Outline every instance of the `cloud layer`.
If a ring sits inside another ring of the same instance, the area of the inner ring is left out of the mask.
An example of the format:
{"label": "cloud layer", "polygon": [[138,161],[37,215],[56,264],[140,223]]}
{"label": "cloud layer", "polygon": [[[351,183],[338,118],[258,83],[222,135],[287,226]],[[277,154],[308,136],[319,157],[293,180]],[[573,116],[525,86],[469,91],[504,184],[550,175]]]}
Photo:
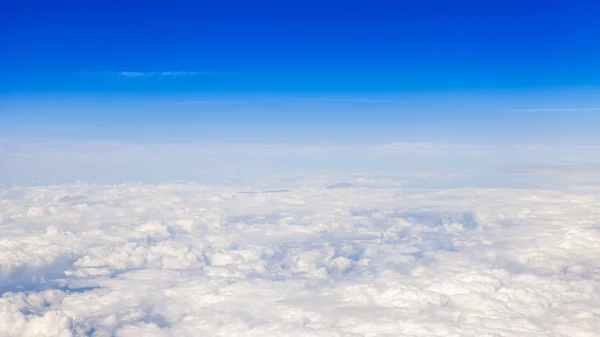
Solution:
{"label": "cloud layer", "polygon": [[600,328],[600,189],[591,188],[570,191],[490,189],[424,190],[370,187],[356,182],[351,189],[308,188],[258,193],[190,184],[59,185],[0,189],[0,336],[420,336],[596,336]]}
{"label": "cloud layer", "polygon": [[366,179],[388,177],[387,186],[438,187],[530,187],[559,188],[566,185],[600,183],[597,172],[599,160],[598,146],[594,144],[580,145],[477,145],[458,143],[403,142],[383,144],[320,144],[223,142],[219,143],[166,143],[139,143],[108,141],[83,141],[79,142],[0,140],[0,185],[10,183],[46,185],[82,181],[107,184],[133,182],[156,183],[167,181],[193,181],[201,183],[235,186],[240,189],[251,187],[263,190],[309,186],[305,183],[318,176],[321,186],[333,185],[345,179],[353,179],[359,176]]}

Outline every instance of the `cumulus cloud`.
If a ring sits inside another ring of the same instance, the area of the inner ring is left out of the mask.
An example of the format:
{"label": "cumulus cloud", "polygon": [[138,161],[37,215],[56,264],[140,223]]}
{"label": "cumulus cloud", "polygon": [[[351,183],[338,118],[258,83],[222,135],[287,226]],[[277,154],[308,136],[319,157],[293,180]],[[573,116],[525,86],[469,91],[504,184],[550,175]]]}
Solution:
{"label": "cumulus cloud", "polygon": [[600,328],[600,201],[598,188],[559,191],[531,189],[433,189],[379,188],[373,179],[358,189],[297,188],[281,193],[243,193],[239,190],[191,183],[94,185],[84,183],[25,187],[19,186],[0,189],[0,336],[506,336],[596,336]]}

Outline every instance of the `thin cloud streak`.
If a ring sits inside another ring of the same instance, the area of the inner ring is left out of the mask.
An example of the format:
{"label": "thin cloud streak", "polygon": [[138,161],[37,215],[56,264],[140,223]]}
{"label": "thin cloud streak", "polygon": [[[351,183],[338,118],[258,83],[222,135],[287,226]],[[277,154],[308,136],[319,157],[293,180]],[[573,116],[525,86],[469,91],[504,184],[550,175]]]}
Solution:
{"label": "thin cloud streak", "polygon": [[370,151],[385,153],[409,153],[432,154],[446,154],[451,153],[456,155],[457,153],[480,154],[486,153],[491,148],[488,146],[483,146],[468,144],[433,143],[409,142],[398,142],[396,143],[380,144],[370,148]]}
{"label": "thin cloud streak", "polygon": [[292,100],[311,101],[321,101],[342,102],[358,102],[356,103],[363,102],[392,102],[395,100],[387,99],[372,99],[364,98],[366,99],[356,98],[328,98],[324,97],[326,98],[296,98]]}
{"label": "thin cloud streak", "polygon": [[215,104],[219,104],[226,103],[229,101],[219,100],[194,100],[192,101],[183,101],[173,102],[170,104],[177,105],[196,105]]}
{"label": "thin cloud streak", "polygon": [[127,71],[118,73],[122,76],[127,77],[164,77],[187,76],[209,75],[224,74],[223,72],[208,72],[186,71],[174,71],[152,72],[145,72]]}
{"label": "thin cloud streak", "polygon": [[557,175],[580,176],[595,176],[600,175],[600,169],[595,169],[581,168],[568,165],[530,165],[526,166],[520,166],[505,170],[501,171],[502,174],[552,174]]}
{"label": "thin cloud streak", "polygon": [[535,113],[540,112],[585,112],[597,111],[600,111],[600,107],[566,107],[562,108],[544,108],[522,109],[513,109],[508,111],[515,112],[531,112]]}

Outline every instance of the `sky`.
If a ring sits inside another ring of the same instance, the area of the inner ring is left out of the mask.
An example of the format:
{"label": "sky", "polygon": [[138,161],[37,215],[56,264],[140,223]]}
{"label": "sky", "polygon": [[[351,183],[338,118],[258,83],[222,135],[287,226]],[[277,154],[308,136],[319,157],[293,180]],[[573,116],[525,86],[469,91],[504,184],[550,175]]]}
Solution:
{"label": "sky", "polygon": [[541,138],[564,127],[565,140],[577,133],[583,138],[595,138],[589,123],[598,121],[598,100],[600,43],[596,38],[600,32],[595,13],[600,9],[598,2],[526,1],[481,2],[467,1],[381,1],[372,3],[308,2],[297,3],[259,2],[111,2],[58,1],[54,2],[11,2],[3,13],[0,40],[3,51],[0,59],[1,129],[4,138],[78,138],[170,141],[197,139],[340,142],[355,138],[385,142],[411,140],[470,137],[469,141],[490,135],[502,138],[521,137],[523,126]]}
{"label": "sky", "polygon": [[[3,161],[11,163],[13,174],[35,166],[25,153],[16,155],[14,148],[30,148],[32,142],[54,148],[60,143],[68,160],[71,144],[124,143],[139,149],[149,144],[175,144],[171,152],[181,151],[181,144],[232,146],[243,144],[294,144],[298,146],[366,148],[417,142],[417,148],[456,148],[481,145],[508,148],[516,146],[586,146],[600,143],[597,127],[600,123],[600,65],[600,25],[596,19],[600,6],[596,1],[504,1],[500,2],[464,1],[379,1],[370,3],[312,2],[297,3],[258,1],[145,2],[133,1],[38,1],[9,3],[0,20],[0,139],[3,145]],[[494,164],[494,170],[518,161],[511,150],[503,151],[505,163]],[[519,153],[524,165],[548,164],[525,153]],[[561,156],[555,164],[574,164]],[[82,152],[97,151],[97,144]],[[190,152],[182,151],[181,157],[190,157]],[[397,159],[394,168],[406,159]],[[35,159],[42,166],[48,162]],[[221,158],[213,162],[227,163]]]}
{"label": "sky", "polygon": [[330,336],[355,337],[411,336],[597,337],[600,325],[600,1],[320,1],[29,1],[7,0],[0,7],[0,337]]}

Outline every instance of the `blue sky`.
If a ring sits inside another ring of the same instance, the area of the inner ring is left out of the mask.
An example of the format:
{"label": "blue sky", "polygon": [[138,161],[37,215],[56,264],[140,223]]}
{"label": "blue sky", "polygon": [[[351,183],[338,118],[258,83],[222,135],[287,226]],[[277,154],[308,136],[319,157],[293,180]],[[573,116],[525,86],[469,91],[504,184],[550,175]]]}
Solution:
{"label": "blue sky", "polygon": [[439,141],[466,142],[593,142],[598,141],[600,69],[600,25],[597,21],[600,5],[594,1],[453,1],[299,2],[231,1],[159,2],[125,1],[42,1],[10,4],[2,15],[0,40],[3,50],[0,60],[0,131],[5,139],[87,139],[164,142],[168,141],[359,142]]}

